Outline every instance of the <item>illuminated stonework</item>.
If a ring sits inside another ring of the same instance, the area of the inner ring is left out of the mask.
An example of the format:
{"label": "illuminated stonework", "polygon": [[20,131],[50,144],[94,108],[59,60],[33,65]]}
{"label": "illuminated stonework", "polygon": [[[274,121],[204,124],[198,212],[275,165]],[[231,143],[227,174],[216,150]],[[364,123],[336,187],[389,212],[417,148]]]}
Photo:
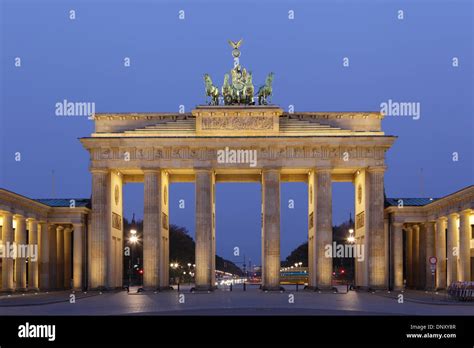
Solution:
{"label": "illuminated stonework", "polygon": [[[100,213],[92,214],[92,255],[98,255],[90,274],[92,288],[117,286],[106,276],[113,261],[108,259],[99,242],[107,233],[108,189],[112,175],[120,174],[119,185],[129,182],[145,182],[144,246],[145,252],[144,287],[154,289],[168,287],[168,260],[159,259],[168,253],[167,230],[168,222],[166,185],[162,181],[177,182],[194,182],[196,186],[196,288],[205,290],[214,288],[215,228],[213,218],[215,183],[229,181],[260,182],[262,186],[263,289],[279,290],[280,256],[280,211],[279,207],[280,185],[282,181],[297,181],[309,183],[311,187],[309,201],[309,237],[310,245],[309,286],[313,288],[331,288],[332,260],[324,257],[324,245],[332,243],[331,186],[332,181],[357,183],[364,197],[356,208],[357,213],[365,212],[367,222],[356,230],[356,235],[369,252],[365,262],[357,267],[358,285],[362,287],[387,288],[387,257],[383,252],[386,239],[383,226],[383,176],[385,169],[385,153],[393,143],[396,137],[385,135],[381,129],[382,114],[376,113],[286,113],[278,106],[200,106],[188,114],[95,114],[95,132],[89,137],[80,140],[90,154],[93,183],[92,206],[100,207]],[[235,162],[227,163],[217,160],[217,152],[225,148],[256,151],[256,166]],[[147,243],[158,246],[158,250],[147,250]],[[106,239],[105,249],[110,246],[111,240]]]}
{"label": "illuminated stonework", "polygon": [[[332,243],[332,182],[352,182],[356,188],[354,198],[356,222],[354,237],[356,243],[364,246],[365,253],[364,262],[356,262],[355,284],[362,288],[444,288],[453,281],[473,280],[471,262],[474,255],[474,242],[471,231],[474,220],[474,187],[470,186],[445,198],[430,200],[416,206],[410,199],[384,199],[385,154],[396,138],[385,135],[381,129],[382,114],[374,113],[327,113],[309,112],[289,114],[274,106],[208,107],[202,106],[188,114],[166,113],[96,114],[95,119],[95,132],[80,141],[90,154],[90,168],[92,175],[92,200],[57,199],[33,200],[0,188],[0,223],[2,243],[24,241],[28,230],[28,241],[39,244],[39,260],[26,264],[26,260],[17,260],[17,268],[10,259],[2,262],[2,291],[76,288],[101,289],[120,288],[123,284],[123,185],[132,182],[144,182],[143,281],[146,289],[166,289],[169,285],[169,184],[175,182],[194,182],[196,191],[196,290],[208,290],[215,288],[215,182],[260,182],[262,186],[262,284],[264,289],[278,290],[280,285],[280,182],[306,182],[308,186],[308,248],[309,288],[331,288],[332,276],[332,259],[324,256],[324,246]],[[217,161],[218,150],[226,149],[257,151],[255,166],[236,161]],[[244,117],[245,121],[223,121],[223,129],[198,129],[205,117]],[[431,255],[438,258],[435,284],[427,260]],[[446,250],[459,247],[459,255],[446,259]],[[272,119],[273,126],[265,130],[260,119]]]}

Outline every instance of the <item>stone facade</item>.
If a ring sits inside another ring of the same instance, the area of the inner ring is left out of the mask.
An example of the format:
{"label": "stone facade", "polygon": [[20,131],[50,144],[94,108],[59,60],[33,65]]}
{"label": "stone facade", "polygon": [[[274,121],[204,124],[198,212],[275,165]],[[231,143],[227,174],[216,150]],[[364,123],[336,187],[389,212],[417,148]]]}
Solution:
{"label": "stone facade", "polygon": [[[332,182],[352,182],[355,189],[355,242],[365,248],[364,260],[356,263],[355,283],[359,288],[376,289],[412,287],[427,288],[431,286],[431,267],[427,258],[437,255],[435,288],[443,288],[452,281],[472,279],[473,240],[471,235],[474,201],[472,186],[447,197],[419,206],[384,205],[385,154],[396,138],[384,134],[381,128],[382,114],[369,112],[333,113],[306,112],[290,114],[275,106],[236,106],[214,107],[200,106],[188,114],[155,113],[95,114],[95,133],[79,140],[90,154],[90,168],[92,179],[92,205],[72,206],[44,200],[34,200],[0,189],[0,222],[2,243],[10,242],[39,244],[39,257],[37,262],[7,259],[1,261],[2,291],[75,288],[110,289],[121,287],[123,282],[123,185],[132,182],[144,182],[144,226],[143,237],[144,259],[144,289],[161,290],[169,287],[169,185],[175,182],[194,182],[196,190],[196,290],[208,291],[215,288],[215,183],[220,182],[260,182],[262,187],[262,289],[280,290],[280,182],[305,182],[308,186],[308,287],[312,289],[328,289],[332,287],[332,258],[325,255],[325,246],[332,244]],[[224,150],[241,156],[255,155],[255,163],[233,160],[231,156],[219,161],[219,152]],[[446,250],[457,250],[456,257],[445,257]]]}
{"label": "stone facade", "polygon": [[[385,210],[385,218],[388,223],[386,232],[391,235],[391,261],[390,268],[391,274],[390,285],[396,289],[407,287],[422,289],[444,289],[454,281],[470,281],[474,279],[474,186],[471,186],[440,199],[425,199],[426,202],[416,202],[416,205],[410,203],[411,199],[390,199],[389,205]],[[436,264],[432,267],[429,261],[430,257],[436,257]]]}
{"label": "stone facade", "polygon": [[18,247],[14,249],[20,251],[22,246],[34,248],[22,256],[19,251],[15,257],[1,257],[1,292],[66,289],[82,289],[87,287],[87,281],[84,277],[87,272],[85,260],[87,235],[89,229],[88,222],[91,211],[88,205],[89,201],[72,199],[62,200],[34,200],[0,188],[0,244],[5,248],[8,243],[14,243]]}
{"label": "stone facade", "polygon": [[[310,224],[308,235],[310,242],[310,288],[331,288],[332,260],[324,255],[324,246],[332,243],[332,206],[331,183],[335,181],[357,182],[364,194],[364,205],[359,209],[364,215],[364,225],[357,232],[369,255],[365,264],[358,270],[361,287],[383,288],[388,286],[385,267],[386,257],[382,247],[386,239],[383,226],[383,176],[385,169],[385,154],[396,138],[385,135],[381,129],[382,114],[376,113],[309,113],[287,114],[277,106],[232,106],[216,107],[200,106],[188,114],[95,114],[96,128],[94,134],[80,140],[90,154],[93,177],[92,221],[91,232],[97,242],[92,245],[92,255],[104,255],[103,248],[111,242],[102,238],[110,228],[105,221],[110,211],[103,200],[108,194],[107,176],[115,172],[121,173],[122,184],[129,182],[145,182],[144,253],[145,287],[159,289],[167,285],[168,279],[163,272],[168,269],[168,259],[159,261],[160,257],[167,254],[167,245],[162,242],[163,234],[159,227],[164,217],[162,207],[168,203],[159,201],[164,194],[159,182],[165,177],[158,173],[165,173],[168,182],[194,182],[196,186],[196,290],[209,290],[215,287],[215,216],[214,187],[216,182],[237,181],[262,182],[262,288],[270,290],[279,290],[280,256],[280,213],[279,209],[280,183],[286,181],[308,182],[311,188],[309,208]],[[219,161],[218,153],[224,149],[244,153],[255,152],[257,160],[253,166],[236,161]],[[115,287],[103,274],[102,267],[93,266],[91,270],[92,288]],[[105,262],[101,256],[98,264],[110,268],[111,262]]]}

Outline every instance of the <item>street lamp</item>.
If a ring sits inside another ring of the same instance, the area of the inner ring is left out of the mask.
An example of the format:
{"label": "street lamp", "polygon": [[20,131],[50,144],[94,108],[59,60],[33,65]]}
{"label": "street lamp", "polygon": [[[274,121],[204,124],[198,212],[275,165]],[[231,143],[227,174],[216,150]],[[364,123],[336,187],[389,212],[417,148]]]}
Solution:
{"label": "street lamp", "polygon": [[349,228],[349,235],[347,239],[348,242],[352,244],[353,243],[355,242],[354,231],[355,230],[351,228],[350,230]]}
{"label": "street lamp", "polygon": [[[349,232],[349,236],[348,236],[347,240],[349,244],[354,244],[356,240],[354,234],[354,230],[355,229],[351,228],[347,231]],[[355,264],[355,260],[352,261],[353,269],[352,274],[354,274]],[[353,280],[354,281],[355,281],[354,277]],[[353,251],[354,253],[354,250]]]}
{"label": "street lamp", "polygon": [[130,234],[132,235],[136,235],[137,233],[137,229],[135,219],[135,214],[133,213],[131,225]]}
{"label": "street lamp", "polygon": [[137,234],[137,229],[135,219],[135,214],[133,214],[131,225],[129,240],[129,242],[131,245],[130,249],[129,270],[129,289],[132,284],[132,272],[133,252],[133,247],[139,240]]}

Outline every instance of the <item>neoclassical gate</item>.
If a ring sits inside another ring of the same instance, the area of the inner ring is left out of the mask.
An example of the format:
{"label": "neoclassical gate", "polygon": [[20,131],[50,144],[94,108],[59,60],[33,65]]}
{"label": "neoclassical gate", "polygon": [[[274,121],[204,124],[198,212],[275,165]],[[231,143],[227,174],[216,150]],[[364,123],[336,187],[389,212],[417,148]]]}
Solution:
{"label": "neoclassical gate", "polygon": [[356,263],[356,284],[361,287],[386,288],[388,283],[387,235],[384,229],[384,187],[385,153],[393,143],[396,137],[385,135],[381,128],[382,115],[377,112],[312,112],[286,113],[276,105],[226,106],[198,106],[190,113],[153,113],[95,114],[95,133],[80,140],[90,154],[90,168],[92,175],[92,217],[89,251],[89,283],[91,288],[112,288],[121,286],[122,278],[123,230],[122,225],[122,185],[131,182],[144,182],[144,286],[149,289],[167,288],[169,279],[169,184],[175,182],[194,182],[196,193],[196,289],[211,290],[215,285],[215,182],[262,182],[262,280],[264,289],[279,290],[280,262],[280,182],[307,182],[308,188],[309,287],[324,289],[331,286],[332,258],[325,256],[324,247],[332,242],[332,182],[351,182],[355,184],[356,242],[365,246],[365,261]]}

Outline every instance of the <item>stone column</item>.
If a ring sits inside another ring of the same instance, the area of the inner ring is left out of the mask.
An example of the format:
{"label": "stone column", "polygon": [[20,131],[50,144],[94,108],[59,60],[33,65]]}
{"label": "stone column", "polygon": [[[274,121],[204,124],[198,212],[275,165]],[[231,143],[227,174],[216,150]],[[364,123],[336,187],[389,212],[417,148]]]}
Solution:
{"label": "stone column", "polygon": [[386,279],[385,275],[386,271],[385,239],[384,226],[384,175],[385,167],[370,167],[367,171],[369,178],[369,226],[368,230],[369,236],[369,245],[368,256],[369,268],[369,287],[373,289],[382,289],[387,288]]}
{"label": "stone column", "polygon": [[49,289],[57,289],[57,278],[58,280],[57,271],[57,225],[48,225],[49,245]]}
{"label": "stone column", "polygon": [[83,236],[84,230],[82,224],[73,224],[73,268],[73,288],[77,290],[81,290],[83,285],[82,280],[83,274],[82,269],[83,271]]}
{"label": "stone column", "polygon": [[264,169],[262,172],[262,196],[263,218],[263,251],[264,267],[262,270],[262,290],[280,290],[280,173],[279,169]]}
{"label": "stone column", "polygon": [[72,274],[71,269],[71,257],[72,235],[72,231],[70,227],[66,227],[64,230],[64,252],[63,256],[64,264],[64,283],[63,285],[65,289],[70,289],[71,287]]}
{"label": "stone column", "polygon": [[212,186],[213,180],[213,172],[209,169],[198,169],[195,174],[196,206],[196,242],[195,257],[196,263],[195,282],[196,290],[210,290],[213,288],[215,273],[212,259],[216,255],[212,255],[213,247],[212,233],[213,225],[212,227],[213,219],[212,215],[213,207],[213,190]]}
{"label": "stone column", "polygon": [[[26,289],[26,258],[19,254],[18,254],[15,262],[16,266],[16,290],[25,291]],[[18,247],[26,245],[26,222],[25,217],[21,216],[15,216],[16,223],[15,236],[15,240],[17,247],[17,252],[20,252],[22,249]]]}
{"label": "stone column", "polygon": [[392,222],[391,230],[392,236],[392,248],[391,252],[393,259],[393,278],[394,290],[403,290],[403,281],[404,277],[403,272],[403,223],[397,222]]}
{"label": "stone column", "polygon": [[435,222],[427,222],[425,225],[425,243],[426,247],[424,263],[425,272],[425,289],[432,289],[436,286],[433,280],[434,278],[431,271],[431,266],[429,261],[429,257],[436,256],[435,247]]}
{"label": "stone column", "polygon": [[332,192],[331,169],[327,168],[316,170],[316,190],[315,194],[316,224],[315,239],[316,237],[316,280],[318,289],[330,289],[332,285],[333,259],[334,258],[325,256],[325,247],[328,245],[332,245]]}
{"label": "stone column", "polygon": [[57,275],[56,288],[59,289],[63,289],[64,287],[64,251],[64,227],[60,225],[56,227],[57,237],[57,255],[56,253],[57,261]]}
{"label": "stone column", "polygon": [[41,239],[39,255],[40,259],[40,273],[39,286],[41,290],[46,290],[50,289],[50,240],[48,226],[46,222],[42,222],[39,224],[40,228],[40,237]]}
{"label": "stone column", "polygon": [[161,193],[161,171],[158,169],[144,170],[144,220],[143,224],[144,228],[143,235],[143,265],[144,267],[143,282],[144,289],[155,290],[159,288],[160,270],[159,254],[161,242],[161,219],[160,215],[161,211],[160,207]]}
{"label": "stone column", "polygon": [[457,260],[458,258],[455,247],[456,249],[458,246],[458,239],[459,233],[457,225],[458,214],[450,214],[448,217],[447,252],[447,283],[448,287],[452,282],[458,281],[457,272]]}
{"label": "stone column", "polygon": [[413,225],[413,240],[412,244],[413,252],[413,287],[418,289],[420,286],[420,234],[420,230],[419,225]]}
{"label": "stone column", "polygon": [[211,257],[212,265],[211,280],[213,288],[217,287],[215,274],[216,264],[216,238],[215,240],[216,232],[216,220],[215,216],[216,211],[215,200],[216,191],[215,184],[215,173],[213,173],[212,178],[211,188],[212,206],[212,232],[211,236],[212,242],[212,246]]}
{"label": "stone column", "polygon": [[161,238],[160,237],[161,243],[159,249],[160,270],[159,285],[160,289],[169,289],[169,220],[169,173],[162,170],[161,175],[161,204],[160,208],[161,224],[160,232]]}
{"label": "stone column", "polygon": [[385,243],[384,250],[384,254],[386,255],[385,260],[385,267],[386,269],[384,282],[387,286],[387,290],[390,286],[390,285],[391,280],[389,279],[390,275],[393,279],[393,269],[391,261],[391,256],[393,259],[393,255],[391,255],[390,251],[390,247],[389,220],[388,216],[384,217],[384,239]]}
{"label": "stone column", "polygon": [[91,239],[91,252],[90,257],[91,261],[89,265],[90,269],[90,288],[97,289],[106,287],[107,281],[107,265],[106,250],[107,246],[110,242],[107,238],[109,226],[108,219],[109,214],[107,200],[108,184],[107,186],[108,170],[104,169],[92,169],[92,215],[90,239]]}
{"label": "stone column", "polygon": [[459,240],[459,273],[458,271],[460,281],[471,281],[471,258],[470,251],[471,231],[470,220],[471,210],[469,209],[461,212],[460,215]]}
{"label": "stone column", "polygon": [[447,219],[444,217],[439,217],[436,222],[436,255],[437,259],[436,272],[436,289],[445,289],[447,281],[446,276],[446,225]]}
{"label": "stone column", "polygon": [[37,221],[33,219],[28,219],[28,229],[29,233],[28,244],[37,249],[36,258],[29,257],[28,262],[28,290],[39,290],[38,271],[38,266],[39,262],[38,257],[39,257],[38,252],[39,252],[38,243],[38,228],[37,230],[38,225]]}
{"label": "stone column", "polygon": [[317,187],[316,173],[313,169],[308,176],[308,287],[311,289],[317,289],[317,281],[316,277],[317,271],[316,248],[317,250],[316,237],[316,217],[315,200],[316,202],[315,194]]}
{"label": "stone column", "polygon": [[[10,292],[14,291],[14,280],[13,258],[9,257],[5,257],[2,261],[2,291]],[[3,212],[3,222],[2,233],[3,235],[2,240],[7,250],[11,243],[12,244],[14,240],[13,229],[13,216],[11,212]]]}
{"label": "stone column", "polygon": [[426,241],[427,235],[426,226],[424,223],[419,225],[420,230],[419,231],[419,266],[418,287],[421,289],[425,289],[427,284],[426,283],[426,273],[427,253],[427,248]]}
{"label": "stone column", "polygon": [[413,265],[413,231],[412,227],[407,227],[406,230],[406,239],[405,237],[406,243],[406,279],[407,287],[413,287],[413,281],[414,277],[413,276],[414,272]]}

